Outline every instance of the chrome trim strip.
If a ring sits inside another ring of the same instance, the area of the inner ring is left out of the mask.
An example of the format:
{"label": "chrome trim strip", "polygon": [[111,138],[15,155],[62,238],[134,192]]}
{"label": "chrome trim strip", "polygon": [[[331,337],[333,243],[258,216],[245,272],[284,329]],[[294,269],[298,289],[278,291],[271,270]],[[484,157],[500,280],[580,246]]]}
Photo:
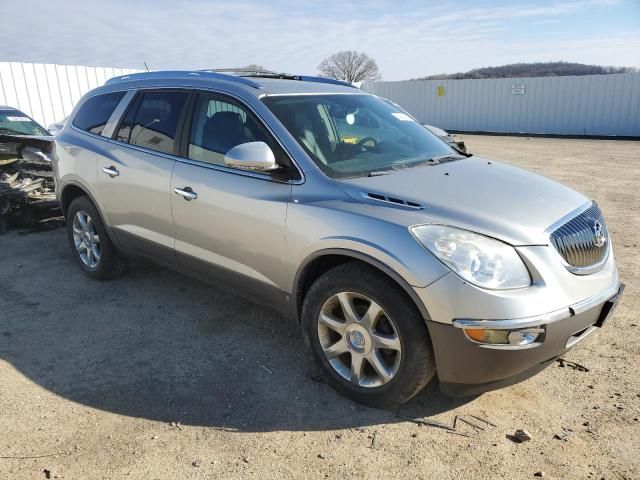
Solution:
{"label": "chrome trim strip", "polygon": [[591,208],[594,203],[593,201],[589,201],[581,206],[562,217],[557,221],[552,224],[552,225],[545,229],[545,233],[550,234],[558,228],[568,222],[568,221],[581,214],[590,208]]}
{"label": "chrome trim strip", "polygon": [[90,136],[91,137],[102,140],[107,141],[110,139],[107,137],[83,130],[78,127],[76,127],[73,123],[69,123],[69,128],[73,130],[78,133]]}
{"label": "chrome trim strip", "polygon": [[566,350],[567,349],[571,348],[585,339],[591,334],[597,330],[599,328],[593,325],[592,325],[588,327],[587,326],[587,330],[584,333],[577,337],[573,336],[570,337],[567,342],[565,346]]}
{"label": "chrome trim strip", "polygon": [[463,329],[468,328],[485,328],[501,330],[521,329],[526,328],[547,325],[584,312],[588,310],[604,303],[616,295],[620,292],[621,285],[616,279],[615,285],[604,292],[593,296],[587,299],[570,306],[544,314],[540,315],[515,319],[491,320],[465,319],[456,319],[452,322],[454,327]]}
{"label": "chrome trim strip", "polygon": [[276,183],[298,185],[304,183],[304,178],[297,180],[278,180],[266,174],[235,169],[209,163],[185,158],[133,145],[84,131],[72,125],[71,128],[81,134],[87,135],[114,145],[121,147],[139,151],[143,153],[160,156],[171,160],[192,165],[217,170],[223,172],[260,179]]}
{"label": "chrome trim strip", "polygon": [[519,329],[531,327],[536,327],[550,324],[571,316],[571,310],[567,307],[546,314],[516,319],[488,320],[466,319],[454,319],[453,326],[457,328],[485,328],[503,330]]}
{"label": "chrome trim strip", "polygon": [[373,95],[367,92],[333,92],[327,91],[329,92],[303,92],[281,93],[267,93],[263,96],[270,97],[298,96],[307,96],[330,95],[357,95],[361,96],[368,95]]}
{"label": "chrome trim strip", "polygon": [[544,344],[541,342],[534,342],[529,344],[521,345],[497,344],[483,344],[476,342],[475,343],[481,348],[496,350],[523,350],[535,348]]}
{"label": "chrome trim strip", "polygon": [[569,307],[573,315],[577,315],[586,311],[600,304],[604,303],[616,295],[620,291],[621,285],[618,280],[618,276],[616,273],[616,280],[615,285],[604,292],[600,294],[591,297],[575,304]]}

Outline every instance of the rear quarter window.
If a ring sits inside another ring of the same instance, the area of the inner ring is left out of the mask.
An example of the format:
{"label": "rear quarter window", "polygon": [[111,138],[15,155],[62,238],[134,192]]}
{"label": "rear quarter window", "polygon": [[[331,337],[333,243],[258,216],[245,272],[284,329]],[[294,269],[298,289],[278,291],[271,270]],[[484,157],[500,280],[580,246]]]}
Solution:
{"label": "rear quarter window", "polygon": [[118,104],[124,96],[126,92],[113,92],[94,96],[87,100],[80,108],[73,121],[73,125],[85,131],[99,135],[101,134],[105,126]]}

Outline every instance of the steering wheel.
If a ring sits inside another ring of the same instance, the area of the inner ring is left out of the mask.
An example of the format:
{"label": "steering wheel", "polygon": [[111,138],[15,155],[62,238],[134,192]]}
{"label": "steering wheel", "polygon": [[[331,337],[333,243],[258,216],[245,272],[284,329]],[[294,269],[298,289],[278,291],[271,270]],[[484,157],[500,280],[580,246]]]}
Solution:
{"label": "steering wheel", "polygon": [[364,138],[359,141],[356,145],[357,150],[367,150],[367,147],[365,147],[365,144],[369,142],[373,142],[373,147],[370,148],[374,149],[377,147],[378,143],[376,139],[370,136]]}

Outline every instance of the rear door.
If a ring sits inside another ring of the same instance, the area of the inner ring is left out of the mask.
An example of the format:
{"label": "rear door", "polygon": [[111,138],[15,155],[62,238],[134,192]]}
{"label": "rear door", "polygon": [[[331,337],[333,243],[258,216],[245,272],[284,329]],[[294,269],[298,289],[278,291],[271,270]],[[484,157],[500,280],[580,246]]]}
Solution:
{"label": "rear door", "polygon": [[109,142],[98,158],[98,173],[101,204],[117,239],[127,251],[149,256],[162,263],[173,265],[175,260],[172,217],[171,212],[170,183],[178,149],[177,134],[181,128],[190,94],[186,91],[164,90],[146,90],[137,94],[114,133],[114,141]]}
{"label": "rear door", "polygon": [[[224,165],[224,153],[238,144],[255,141],[263,141],[271,147],[279,163],[285,164],[290,162],[284,151],[258,118],[249,108],[235,100],[220,94],[203,93],[198,95],[187,123],[182,154],[187,158],[176,161],[171,186],[171,199],[175,232],[175,246],[179,263],[186,270],[208,280],[239,289],[253,297],[277,303],[283,295],[285,222],[288,202],[291,194],[291,170],[268,174],[238,170]],[[184,196],[185,191],[193,194]]]}

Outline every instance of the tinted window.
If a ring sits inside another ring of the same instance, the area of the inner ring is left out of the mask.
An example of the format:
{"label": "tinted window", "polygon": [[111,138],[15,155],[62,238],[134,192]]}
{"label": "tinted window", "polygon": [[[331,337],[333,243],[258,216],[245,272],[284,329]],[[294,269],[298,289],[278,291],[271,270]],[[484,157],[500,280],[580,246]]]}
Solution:
{"label": "tinted window", "polygon": [[108,94],[98,95],[89,99],[83,104],[73,120],[74,125],[83,130],[100,135],[111,115],[120,101],[124,96],[126,92],[114,92]]}
{"label": "tinted window", "polygon": [[125,118],[118,132],[117,139],[127,141],[131,144],[165,153],[174,153],[174,147],[179,120],[187,99],[187,93],[181,92],[151,92],[143,94],[139,102],[131,110],[126,117],[132,117],[131,121]]}
{"label": "tinted window", "polygon": [[[240,144],[249,142],[260,141],[267,143],[272,149],[279,163],[283,164],[281,160],[283,153],[254,116],[244,108],[230,101],[224,101],[218,97],[207,95],[200,95],[196,103],[192,121],[188,152],[188,157],[192,159],[220,165],[224,165],[224,155],[232,148]],[[284,165],[287,165],[286,159]]]}

